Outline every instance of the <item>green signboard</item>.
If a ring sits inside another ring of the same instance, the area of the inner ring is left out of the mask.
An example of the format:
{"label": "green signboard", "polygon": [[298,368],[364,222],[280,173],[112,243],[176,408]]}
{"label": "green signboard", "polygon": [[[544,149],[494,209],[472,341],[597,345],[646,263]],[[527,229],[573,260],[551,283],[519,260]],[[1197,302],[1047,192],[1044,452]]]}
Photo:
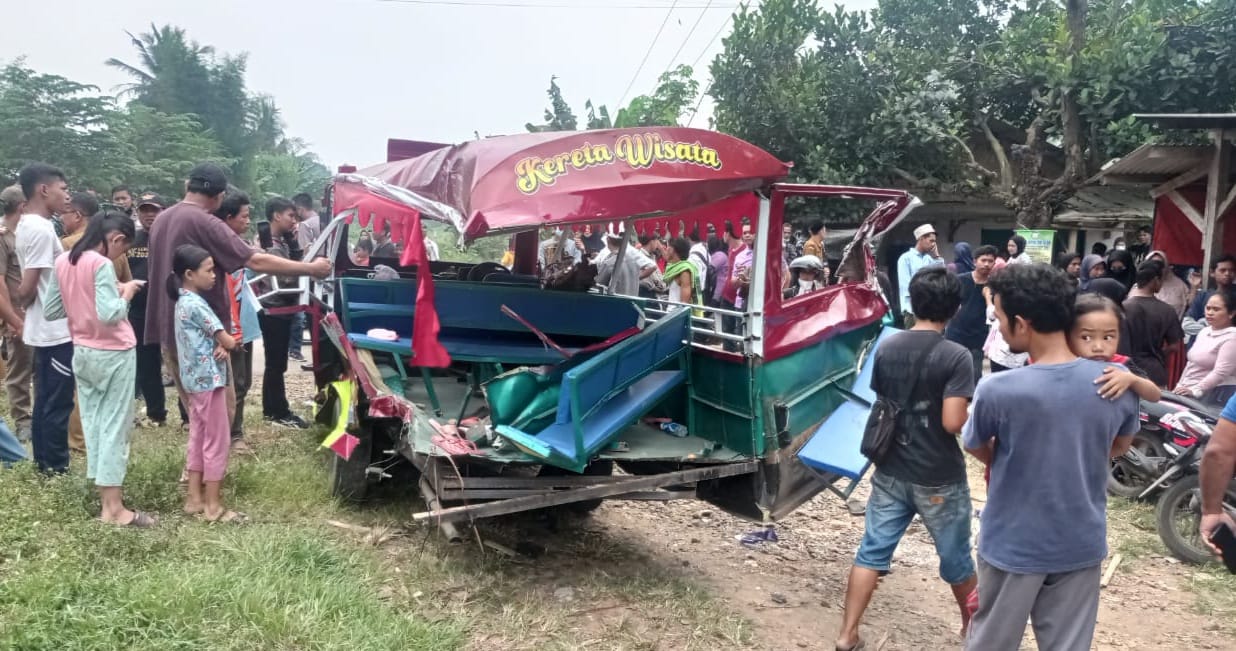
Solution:
{"label": "green signboard", "polygon": [[1021,229],[1014,232],[1026,239],[1025,253],[1035,262],[1051,264],[1053,260],[1054,243],[1055,231],[1050,229],[1038,230]]}

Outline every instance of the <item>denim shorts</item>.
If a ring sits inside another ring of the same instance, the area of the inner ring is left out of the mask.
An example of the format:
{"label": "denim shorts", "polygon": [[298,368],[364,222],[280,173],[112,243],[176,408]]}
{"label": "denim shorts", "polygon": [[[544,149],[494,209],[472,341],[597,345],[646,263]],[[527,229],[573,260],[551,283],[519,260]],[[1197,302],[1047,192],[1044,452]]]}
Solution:
{"label": "denim shorts", "polygon": [[933,540],[940,560],[939,572],[942,580],[951,585],[958,585],[976,574],[971,545],[971,518],[972,506],[967,482],[936,486],[922,486],[898,480],[877,470],[871,480],[872,487],[866,510],[865,531],[854,562],[856,566],[883,572],[890,570],[893,553],[915,515],[919,515]]}

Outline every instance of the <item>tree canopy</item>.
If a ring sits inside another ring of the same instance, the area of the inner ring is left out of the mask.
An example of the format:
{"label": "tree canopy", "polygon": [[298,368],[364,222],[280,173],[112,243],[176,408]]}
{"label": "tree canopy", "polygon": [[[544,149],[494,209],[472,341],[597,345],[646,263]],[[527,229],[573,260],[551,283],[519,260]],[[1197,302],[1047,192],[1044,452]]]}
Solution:
{"label": "tree canopy", "polygon": [[259,207],[267,197],[307,191],[317,196],[331,174],[301,140],[288,135],[279,108],[271,97],[250,92],[245,85],[246,55],[217,55],[213,48],[192,41],[181,27],[150,25],[150,32],[130,36],[137,55],[132,64],[113,57],[105,63],[125,72],[133,79],[114,96],[64,77],[36,72],[19,59],[0,68],[0,178],[12,180],[22,165],[37,160],[63,167],[74,188],[92,188],[105,193],[114,185],[125,183],[137,191],[151,190],[173,197],[182,193],[184,176],[195,163],[213,161],[229,169],[231,182],[249,192]]}
{"label": "tree canopy", "polygon": [[[594,105],[590,98],[585,104],[587,120],[585,126],[587,130],[649,126],[679,126],[684,118],[689,119],[694,112],[693,106],[699,94],[699,84],[693,77],[693,69],[687,65],[680,65],[659,76],[657,85],[652,93],[635,97],[612,118],[606,105]],[[547,93],[550,99],[550,107],[545,110],[543,125],[529,123],[525,126],[531,132],[554,131],[570,131],[578,129],[578,121],[568,102],[564,98],[556,77],[552,77]]]}
{"label": "tree canopy", "polygon": [[795,163],[794,175],[807,182],[912,186],[989,194],[1005,200],[1025,225],[1045,225],[1056,208],[1108,159],[1127,153],[1151,134],[1129,117],[1135,112],[1230,111],[1236,104],[1236,0],[882,0],[871,13],[821,8],[817,0],[765,0],[757,9],[739,8],[722,52],[711,64],[716,126]]}

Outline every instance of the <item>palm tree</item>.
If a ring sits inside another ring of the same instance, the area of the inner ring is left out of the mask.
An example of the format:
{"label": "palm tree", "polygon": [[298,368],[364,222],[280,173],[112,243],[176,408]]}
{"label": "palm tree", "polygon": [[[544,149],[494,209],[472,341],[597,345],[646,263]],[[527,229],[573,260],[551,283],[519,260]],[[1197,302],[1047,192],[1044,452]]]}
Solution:
{"label": "palm tree", "polygon": [[109,58],[105,63],[131,76],[135,82],[121,86],[122,92],[136,97],[154,108],[168,112],[186,112],[169,110],[176,107],[152,105],[165,97],[163,90],[189,90],[184,87],[191,77],[200,80],[209,78],[208,64],[215,52],[211,46],[203,46],[187,38],[185,30],[171,25],[159,27],[152,23],[150,31],[136,36],[130,32],[126,32],[138,54],[138,64],[133,65],[116,58]]}

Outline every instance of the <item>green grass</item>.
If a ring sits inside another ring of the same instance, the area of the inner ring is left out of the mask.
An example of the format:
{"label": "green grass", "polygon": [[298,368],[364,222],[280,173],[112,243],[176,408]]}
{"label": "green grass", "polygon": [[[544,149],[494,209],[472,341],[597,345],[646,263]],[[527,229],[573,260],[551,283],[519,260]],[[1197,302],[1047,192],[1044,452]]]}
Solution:
{"label": "green grass", "polygon": [[[1171,557],[1170,553],[1158,536],[1154,502],[1142,503],[1114,497],[1108,498],[1109,539],[1118,540],[1114,550],[1130,559],[1157,562],[1150,556]],[[1236,632],[1230,623],[1236,620],[1236,575],[1229,574],[1222,564],[1216,562],[1199,567],[1182,563],[1173,567],[1185,568],[1180,574],[1182,587],[1189,589],[1194,598],[1194,610],[1200,614],[1211,618],[1230,632]],[[1131,563],[1121,567],[1119,571],[1123,573],[1136,572],[1135,566]]]}
{"label": "green grass", "polygon": [[[180,514],[183,497],[176,484],[183,462],[184,434],[176,429],[136,430],[125,489],[128,505],[158,514],[162,522],[153,530],[130,530],[96,522],[98,499],[83,477],[80,457],[67,477],[44,478],[25,463],[0,472],[0,503],[5,507],[0,532],[0,649],[300,650],[471,649],[731,649],[750,644],[750,625],[714,600],[677,567],[667,567],[603,533],[590,530],[585,521],[567,523],[549,533],[532,518],[499,521],[482,527],[480,536],[509,545],[536,536],[547,549],[542,559],[513,558],[479,550],[474,540],[455,547],[440,541],[431,528],[408,525],[409,513],[422,507],[403,490],[384,490],[387,499],[361,509],[342,506],[328,496],[321,432],[271,431],[254,416],[246,429],[257,455],[233,458],[224,490],[228,506],[247,512],[252,522],[239,526],[210,525]],[[389,541],[376,545],[364,535],[326,525],[326,520],[342,520],[394,534]],[[558,600],[553,593],[564,586],[574,589],[572,600]]]}
{"label": "green grass", "polygon": [[151,439],[136,447],[127,484],[129,504],[161,513],[160,527],[142,532],[96,523],[91,516],[95,502],[79,474],[43,479],[26,464],[0,473],[0,503],[5,504],[5,523],[0,529],[0,648],[39,649],[456,649],[466,637],[459,622],[420,619],[381,597],[376,589],[382,571],[370,550],[326,534],[317,520],[306,518],[334,508],[323,492],[319,465],[304,457],[298,462],[274,446],[269,458],[238,462],[226,488],[233,503],[247,507],[255,522],[242,526],[209,525],[177,514],[181,499],[175,483],[183,460],[173,432],[140,432]]}

